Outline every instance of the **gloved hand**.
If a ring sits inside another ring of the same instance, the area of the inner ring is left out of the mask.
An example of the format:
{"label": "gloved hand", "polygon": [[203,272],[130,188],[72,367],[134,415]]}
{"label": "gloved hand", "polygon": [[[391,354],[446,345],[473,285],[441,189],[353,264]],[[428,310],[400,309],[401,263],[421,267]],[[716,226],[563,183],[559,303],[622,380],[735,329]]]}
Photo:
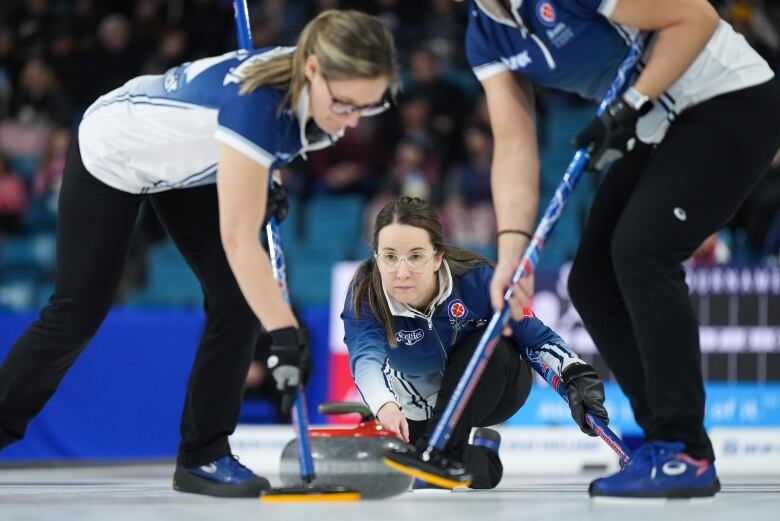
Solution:
{"label": "gloved hand", "polygon": [[305,385],[311,372],[311,360],[308,342],[308,335],[304,328],[287,327],[268,332],[271,338],[270,354],[267,360],[267,365],[276,383],[277,389],[283,394],[282,401],[282,412],[289,413],[295,398],[295,394],[299,385]]}
{"label": "gloved hand", "polygon": [[635,130],[638,119],[652,108],[652,102],[647,101],[639,110],[634,109],[622,98],[618,98],[609,105],[602,115],[595,117],[574,139],[571,144],[576,149],[590,146],[590,155],[587,170],[593,172],[600,172],[612,162],[622,157],[635,147],[637,139]]}
{"label": "gloved hand", "polygon": [[288,213],[289,207],[286,191],[283,185],[274,180],[268,192],[266,204],[266,212],[263,227],[270,221],[272,217],[275,217],[278,224],[282,222]]}
{"label": "gloved hand", "polygon": [[586,411],[602,420],[606,425],[609,421],[608,414],[604,406],[605,394],[603,384],[592,366],[584,363],[576,363],[568,366],[563,372],[562,376],[566,391],[570,410],[573,418],[583,432],[591,436],[597,436],[596,432],[586,423],[585,418]]}

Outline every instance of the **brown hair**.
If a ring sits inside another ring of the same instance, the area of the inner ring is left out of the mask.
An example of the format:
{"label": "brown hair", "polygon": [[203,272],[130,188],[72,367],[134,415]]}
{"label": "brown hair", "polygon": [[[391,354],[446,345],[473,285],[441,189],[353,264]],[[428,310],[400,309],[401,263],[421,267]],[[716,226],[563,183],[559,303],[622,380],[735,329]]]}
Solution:
{"label": "brown hair", "polygon": [[281,54],[266,61],[259,61],[248,66],[242,73],[242,85],[239,94],[245,94],[263,86],[286,91],[280,105],[284,105],[289,101],[292,107],[296,107],[300,93],[307,81],[304,71],[304,64],[310,55],[317,55],[323,75],[328,79],[338,80],[387,78],[391,94],[395,95],[399,84],[395,46],[392,35],[386,26],[377,18],[355,10],[325,10],[307,24],[300,35],[294,52]]}
{"label": "brown hair", "polygon": [[[403,197],[385,205],[377,215],[374,226],[372,240],[372,250],[376,253],[378,249],[378,234],[385,227],[394,223],[412,226],[423,229],[427,232],[435,251],[442,254],[453,275],[462,275],[480,265],[492,265],[488,259],[470,250],[446,245],[443,240],[442,225],[438,214],[434,208],[425,201],[415,197]],[[350,304],[356,318],[360,318],[360,311],[366,301],[372,313],[384,327],[388,342],[391,347],[397,346],[392,327],[392,314],[385,298],[379,270],[376,261],[373,257],[360,265],[350,284],[351,294]]]}

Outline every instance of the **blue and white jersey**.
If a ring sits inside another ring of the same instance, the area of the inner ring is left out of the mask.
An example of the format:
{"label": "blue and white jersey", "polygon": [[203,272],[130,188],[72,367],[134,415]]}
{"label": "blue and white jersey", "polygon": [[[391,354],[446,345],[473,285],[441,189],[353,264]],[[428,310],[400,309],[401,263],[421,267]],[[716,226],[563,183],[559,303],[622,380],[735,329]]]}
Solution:
{"label": "blue and white jersey", "polygon": [[[357,387],[366,403],[375,415],[384,403],[393,402],[398,404],[406,418],[417,421],[429,419],[435,405],[450,352],[467,335],[485,329],[493,314],[489,296],[489,287],[494,269],[488,266],[477,267],[460,276],[452,276],[447,262],[443,261],[439,273],[439,292],[426,313],[422,313],[396,300],[385,291],[385,297],[393,317],[392,324],[397,347],[393,348],[388,343],[384,328],[365,303],[357,317],[351,307],[351,290],[347,296],[342,314],[351,370]],[[535,357],[548,366],[559,376],[568,365],[582,362],[559,336],[530,313],[525,320],[511,323],[514,339],[520,347],[530,347]]]}
{"label": "blue and white jersey", "polygon": [[137,77],[95,101],[86,111],[79,128],[80,151],[87,170],[102,182],[122,191],[139,194],[196,186],[215,182],[219,151],[222,144],[229,145],[270,170],[281,168],[299,154],[329,146],[340,136],[324,134],[311,123],[307,131],[309,96],[305,87],[294,112],[289,106],[279,110],[283,91],[263,87],[245,95],[239,95],[242,70],[249,65],[295,51],[293,47],[251,50],[236,51],[187,63],[171,69],[164,74]]}
{"label": "blue and white jersey", "polygon": [[[506,11],[499,0],[473,0],[470,9],[466,40],[466,56],[477,78],[481,81],[501,72],[510,70],[539,85],[579,94],[584,98],[598,101],[603,97],[638,30],[612,22],[610,18],[619,0],[511,0],[511,14]],[[722,20],[709,42],[689,68],[656,102],[653,109],[638,122],[637,131],[639,138],[648,143],[661,142],[670,123],[686,108],[721,94],[760,84],[774,77],[771,68],[728,23]],[[655,42],[652,38],[637,68],[642,69]]]}

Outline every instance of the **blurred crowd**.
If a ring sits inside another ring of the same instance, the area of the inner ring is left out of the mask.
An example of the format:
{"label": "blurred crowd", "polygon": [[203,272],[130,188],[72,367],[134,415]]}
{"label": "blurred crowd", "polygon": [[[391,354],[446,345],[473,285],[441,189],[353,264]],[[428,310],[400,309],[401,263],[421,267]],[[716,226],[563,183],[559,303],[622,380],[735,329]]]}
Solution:
{"label": "blurred crowd", "polygon": [[[423,197],[438,204],[452,242],[489,252],[495,237],[489,178],[492,144],[487,111],[479,86],[465,63],[463,49],[467,4],[446,0],[266,0],[249,2],[254,46],[292,45],[304,24],[322,9],[352,7],[380,16],[395,33],[402,62],[403,90],[394,109],[379,118],[366,118],[334,147],[310,155],[310,161],[293,163],[283,176],[292,193],[304,206],[309,198],[325,194],[357,194],[366,199],[366,223],[387,199],[403,194]],[[56,200],[67,148],[84,109],[97,97],[139,74],[158,74],[179,63],[226,52],[236,47],[231,0],[3,0],[0,4],[0,236],[30,233],[30,222],[53,222],[39,216],[56,213]],[[780,153],[773,169],[724,231],[707,241],[691,262],[699,265],[737,261],[776,263],[780,250]],[[733,24],[774,67],[780,71],[780,2],[769,0],[712,0],[724,18]],[[538,91],[540,145],[545,148],[545,118],[550,111],[581,105],[581,101],[556,93]],[[141,244],[163,236],[148,211],[140,226]],[[558,178],[561,172],[551,171],[542,174]]]}

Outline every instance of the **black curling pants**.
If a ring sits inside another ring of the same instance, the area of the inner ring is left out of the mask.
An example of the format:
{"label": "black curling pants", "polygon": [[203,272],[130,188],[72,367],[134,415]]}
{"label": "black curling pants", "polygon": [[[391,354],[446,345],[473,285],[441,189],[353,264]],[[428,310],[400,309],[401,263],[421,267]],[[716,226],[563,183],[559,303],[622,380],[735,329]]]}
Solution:
{"label": "black curling pants", "polygon": [[[495,425],[505,421],[515,414],[525,402],[530,392],[532,380],[530,369],[521,357],[512,341],[501,337],[456,427],[451,434],[447,447],[449,454],[466,465],[473,477],[472,488],[479,489],[494,488],[501,480],[503,467],[498,454],[484,447],[468,445],[468,439],[473,427],[483,427]],[[427,441],[432,434],[478,344],[484,330],[480,330],[465,337],[458,343],[450,354],[432,415],[428,421],[409,421],[410,442]]]}
{"label": "black curling pants", "polygon": [[705,405],[697,319],[693,310],[681,265],[708,236],[724,225],[757,183],[780,144],[780,93],[777,82],[772,82],[723,95],[684,111],[672,124],[662,143],[656,147],[642,146],[612,166],[596,194],[568,281],[570,296],[587,329],[631,403],[635,417],[648,441],[683,441],[690,456],[714,460],[712,446],[703,425]]}
{"label": "black curling pants", "polygon": [[[215,185],[168,191],[148,196],[128,194],[105,185],[85,170],[77,143],[74,139],[67,161],[60,195],[54,293],[38,319],[17,341],[0,367],[0,448],[22,438],[29,423],[54,393],[64,375],[98,330],[112,304],[120,279],[134,225],[141,204],[147,196],[168,232],[199,280],[204,291],[206,323],[190,376],[181,424],[180,462],[187,466],[200,466],[230,453],[227,437],[232,433],[238,420],[245,379],[259,332],[259,323],[245,301],[228,264],[220,239],[217,196]],[[138,384],[143,386],[143,375],[138,375]]]}

